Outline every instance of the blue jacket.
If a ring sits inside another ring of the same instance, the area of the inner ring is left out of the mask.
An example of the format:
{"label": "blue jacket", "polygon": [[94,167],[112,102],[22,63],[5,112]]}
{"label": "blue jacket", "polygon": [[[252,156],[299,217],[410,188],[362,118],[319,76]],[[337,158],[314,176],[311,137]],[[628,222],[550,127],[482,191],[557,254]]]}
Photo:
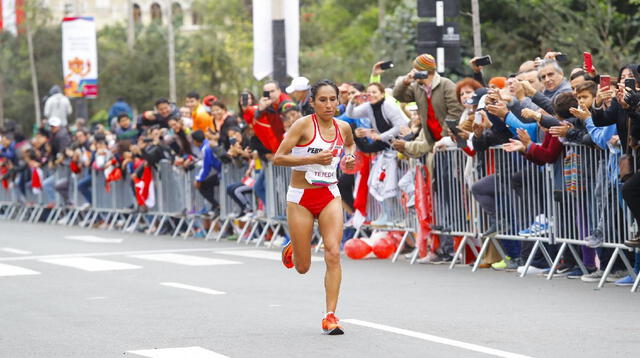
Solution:
{"label": "blue jacket", "polygon": [[213,148],[209,145],[209,141],[205,140],[201,146],[201,150],[203,154],[203,163],[202,167],[198,173],[196,177],[196,182],[201,182],[205,180],[208,176],[212,168],[216,170],[216,174],[221,172],[222,162],[214,155]]}
{"label": "blue jacket", "polygon": [[519,128],[526,130],[531,138],[532,142],[539,142],[538,137],[538,124],[534,122],[535,123],[524,123],[517,118],[512,112],[508,112],[505,118],[505,123],[509,126],[509,130],[517,137],[517,133],[516,129]]}
{"label": "blue jacket", "polygon": [[6,158],[15,164],[16,162],[17,164],[17,159],[15,149],[15,142],[12,141],[8,147],[4,147],[0,146],[0,158]]}
{"label": "blue jacket", "polygon": [[609,157],[607,165],[607,170],[610,182],[614,185],[618,185],[619,167],[618,163],[621,152],[619,148],[611,148],[608,143],[611,138],[612,137],[617,134],[617,129],[616,124],[603,127],[598,127],[593,123],[593,119],[590,117],[584,122],[593,142],[602,149],[610,151]]}

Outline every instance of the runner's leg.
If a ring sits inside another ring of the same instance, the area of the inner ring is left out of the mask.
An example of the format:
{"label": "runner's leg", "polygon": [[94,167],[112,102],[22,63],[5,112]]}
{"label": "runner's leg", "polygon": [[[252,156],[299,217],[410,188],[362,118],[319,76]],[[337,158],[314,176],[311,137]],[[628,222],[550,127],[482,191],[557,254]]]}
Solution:
{"label": "runner's leg", "polygon": [[326,269],[325,281],[326,303],[327,312],[335,312],[337,305],[341,280],[340,245],[343,233],[343,215],[341,198],[337,197],[328,204],[321,212],[318,220],[321,235],[323,239]]}
{"label": "runner's leg", "polygon": [[312,214],[305,208],[295,203],[287,202],[287,220],[290,233],[293,251],[293,261],[296,269],[300,274],[304,274],[309,270],[311,263],[311,239],[313,230],[314,218]]}

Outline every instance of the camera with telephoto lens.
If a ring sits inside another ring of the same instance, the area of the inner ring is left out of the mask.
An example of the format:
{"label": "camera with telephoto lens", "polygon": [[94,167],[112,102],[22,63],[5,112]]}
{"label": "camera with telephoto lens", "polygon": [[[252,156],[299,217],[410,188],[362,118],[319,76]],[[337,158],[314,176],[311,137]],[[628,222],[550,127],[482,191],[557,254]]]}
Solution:
{"label": "camera with telephoto lens", "polygon": [[419,71],[414,73],[414,79],[424,79],[428,78],[428,74],[429,75],[427,71]]}

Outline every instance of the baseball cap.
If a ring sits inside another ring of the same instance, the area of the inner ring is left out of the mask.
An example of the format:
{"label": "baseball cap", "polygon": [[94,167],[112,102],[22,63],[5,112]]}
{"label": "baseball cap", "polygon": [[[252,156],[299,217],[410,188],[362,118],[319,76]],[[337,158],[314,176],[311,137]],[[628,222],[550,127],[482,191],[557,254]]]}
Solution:
{"label": "baseball cap", "polygon": [[474,93],[465,103],[469,105],[476,105],[476,107],[479,103],[481,98],[488,93],[487,89],[483,87],[476,90]]}
{"label": "baseball cap", "polygon": [[304,91],[310,89],[309,82],[309,80],[305,77],[297,77],[292,80],[290,85],[286,88],[286,92],[290,94],[296,91]]}
{"label": "baseball cap", "polygon": [[57,127],[61,126],[62,122],[62,121],[60,118],[56,117],[52,117],[48,119],[48,125],[51,127]]}

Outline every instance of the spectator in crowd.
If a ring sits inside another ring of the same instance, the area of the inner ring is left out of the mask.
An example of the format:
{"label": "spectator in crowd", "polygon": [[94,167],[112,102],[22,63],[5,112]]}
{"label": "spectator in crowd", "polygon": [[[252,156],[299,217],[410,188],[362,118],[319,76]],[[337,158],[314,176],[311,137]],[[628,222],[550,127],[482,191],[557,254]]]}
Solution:
{"label": "spectator in crowd", "polygon": [[61,126],[67,127],[68,121],[68,117],[72,112],[72,107],[69,99],[63,94],[61,88],[57,85],[53,85],[49,91],[49,95],[44,105],[44,117],[48,119],[49,118],[59,118],[61,122]]}
{"label": "spectator in crowd", "polygon": [[[410,142],[399,140],[394,141],[393,145],[394,149],[404,152],[411,156],[420,156],[430,152],[436,142],[446,135],[446,120],[458,121],[464,109],[456,98],[455,85],[452,81],[439,75],[436,71],[436,61],[434,57],[428,54],[422,54],[413,61],[413,69],[405,76],[398,78],[393,91],[393,96],[403,102],[416,102],[422,123],[422,137]],[[415,78],[418,72],[420,78]]]}
{"label": "spectator in crowd", "polygon": [[252,125],[254,121],[255,112],[257,109],[257,102],[255,97],[253,93],[247,90],[243,90],[240,94],[238,100],[238,116],[242,117],[247,125]]}
{"label": "spectator in crowd", "polygon": [[114,129],[117,122],[118,116],[121,114],[127,114],[129,118],[133,118],[133,112],[129,104],[125,102],[124,98],[120,97],[117,98],[115,103],[113,103],[109,110],[108,115],[110,127]]}
{"label": "spectator in crowd", "polygon": [[126,113],[120,113],[117,117],[117,126],[114,131],[118,140],[127,140],[133,142],[137,141],[137,137],[139,136],[139,131],[132,127],[131,121],[131,117]]}
{"label": "spectator in crowd", "polygon": [[[217,141],[214,134],[209,129],[204,136],[206,139],[201,143],[202,163],[202,167],[196,176],[195,186],[206,200],[211,204],[211,210],[215,212],[219,209],[219,204],[215,197],[215,193],[219,183],[219,174],[221,171],[222,163],[214,153],[217,145]],[[197,130],[192,135],[196,144],[198,144],[200,139],[203,137],[201,131]]]}
{"label": "spectator in crowd", "polygon": [[[49,162],[49,168],[54,169],[56,164],[53,164],[61,158],[64,154],[65,149],[69,147],[71,143],[71,138],[66,128],[62,126],[62,119],[55,117],[50,117],[48,123],[51,129],[49,142],[50,146],[49,157],[45,159]],[[56,182],[55,171],[52,171],[48,177],[41,183],[46,194],[46,199],[49,207],[53,207],[55,200],[55,186]]]}
{"label": "spectator in crowd", "polygon": [[400,128],[407,125],[407,123],[401,109],[391,100],[386,99],[384,88],[380,83],[372,83],[367,86],[367,91],[366,98],[360,98],[361,103],[356,106],[354,102],[357,100],[354,95],[349,102],[347,106],[346,115],[351,118],[367,118],[373,126],[372,130],[367,130],[363,128],[358,128],[355,133],[357,137],[361,138],[366,136],[374,141],[380,141],[384,143],[386,148],[390,148],[388,144],[399,136]]}
{"label": "spectator in crowd", "polygon": [[220,136],[219,142],[227,149],[230,147],[227,135],[227,132],[230,128],[240,126],[235,116],[229,113],[226,106],[223,102],[218,101],[214,101],[211,105],[211,113],[213,117],[213,132],[219,132]]}
{"label": "spectator in crowd", "polygon": [[292,100],[296,102],[303,116],[309,115],[315,112],[313,108],[310,103],[310,89],[309,80],[305,77],[297,77],[292,80],[290,85],[286,89],[287,94],[291,96]]}
{"label": "spectator in crowd", "polygon": [[276,151],[284,135],[284,129],[282,113],[282,109],[286,103],[292,102],[291,98],[280,90],[280,87],[277,81],[270,81],[264,84],[263,89],[264,94],[269,94],[259,99],[258,106],[254,116],[254,130],[256,134],[265,146],[272,152]]}
{"label": "spectator in crowd", "polygon": [[[620,141],[622,153],[630,153],[632,148],[635,148],[640,137],[640,126],[638,108],[637,84],[640,80],[637,64],[629,64],[622,67],[619,72],[619,80],[617,89],[599,89],[594,102],[593,121],[596,126],[606,126],[615,124]],[[640,223],[640,173],[635,173],[630,177],[625,179],[622,189],[622,194],[626,204],[631,211],[637,223]],[[635,248],[640,246],[640,233],[634,237],[625,241],[625,245]],[[625,79],[635,79],[636,88],[625,88]],[[610,99],[610,106],[604,103]]]}
{"label": "spectator in crowd", "polygon": [[184,106],[179,108],[179,116],[182,121],[183,126],[186,128],[191,129],[193,126],[193,121],[189,107]]}
{"label": "spectator in crowd", "polygon": [[194,131],[200,130],[204,133],[207,133],[208,129],[214,129],[213,120],[211,116],[207,111],[205,107],[200,102],[200,95],[196,92],[191,92],[187,94],[185,103],[187,107],[191,110],[191,116],[193,121],[193,125],[192,127]]}
{"label": "spectator in crowd", "polygon": [[564,73],[562,69],[556,61],[552,59],[546,59],[541,62],[538,69],[538,75],[544,86],[543,94],[553,102],[556,96],[564,92],[568,92],[572,91],[571,85],[564,77]]}
{"label": "spectator in crowd", "polygon": [[167,128],[169,118],[178,117],[178,113],[176,107],[164,98],[160,98],[155,103],[155,111],[145,111],[138,117],[137,124],[137,129],[144,131],[150,128]]}
{"label": "spectator in crowd", "polygon": [[293,103],[288,103],[283,106],[282,110],[284,117],[283,126],[284,124],[285,134],[293,124],[299,119],[303,117],[303,114],[299,106]]}

